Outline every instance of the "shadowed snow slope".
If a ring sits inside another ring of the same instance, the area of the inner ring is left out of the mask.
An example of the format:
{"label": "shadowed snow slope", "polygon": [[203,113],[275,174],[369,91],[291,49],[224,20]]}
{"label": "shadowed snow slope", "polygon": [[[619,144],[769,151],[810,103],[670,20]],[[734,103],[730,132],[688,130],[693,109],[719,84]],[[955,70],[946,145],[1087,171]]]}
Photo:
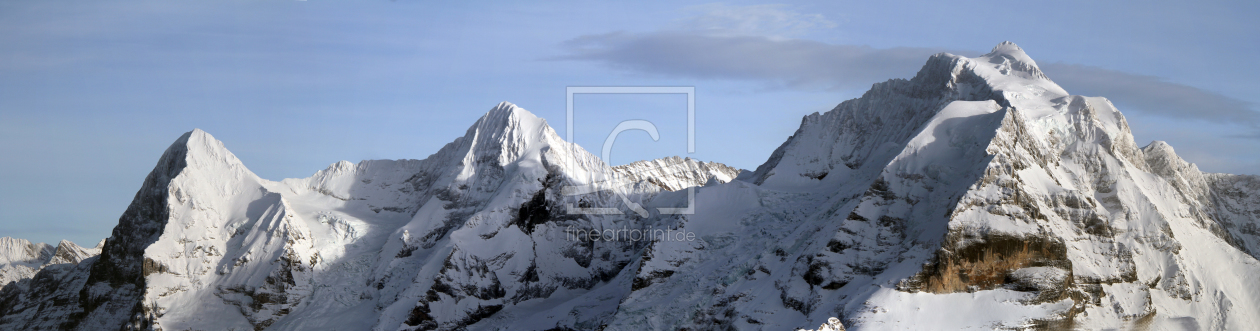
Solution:
{"label": "shadowed snow slope", "polygon": [[258,178],[212,136],[197,129],[181,137],[162,156],[98,255],[89,250],[63,250],[7,238],[0,240],[8,283],[0,293],[0,329],[188,329],[559,330],[792,329],[838,317],[849,330],[1001,328],[1154,328],[1244,329],[1259,323],[1260,241],[1260,178],[1201,172],[1160,141],[1138,148],[1123,117],[1106,98],[1072,96],[1050,80],[1021,48],[1006,41],[982,57],[934,54],[914,78],[889,80],[827,112],[805,116],[799,129],[755,171],[740,171],[721,164],[675,157],[611,167],[576,145],[561,140],[544,120],[504,102],[485,114],[463,135],[424,160],[338,162],[308,178],[271,181]]}

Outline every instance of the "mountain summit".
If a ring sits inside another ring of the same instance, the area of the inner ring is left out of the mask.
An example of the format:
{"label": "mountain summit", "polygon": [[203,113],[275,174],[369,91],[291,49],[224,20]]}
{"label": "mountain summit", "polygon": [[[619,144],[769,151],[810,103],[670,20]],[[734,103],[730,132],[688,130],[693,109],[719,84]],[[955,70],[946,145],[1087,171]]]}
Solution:
{"label": "mountain summit", "polygon": [[[0,324],[6,329],[188,329],[561,330],[790,329],[825,322],[853,329],[1096,329],[1153,328],[1246,329],[1260,322],[1260,292],[1247,287],[1260,282],[1260,177],[1202,173],[1161,141],[1138,147],[1123,116],[1106,98],[1073,96],[1050,80],[1020,47],[1005,41],[980,58],[933,54],[914,78],[888,80],[824,113],[805,116],[799,128],[753,172],[677,157],[612,167],[577,145],[564,141],[540,118],[508,102],[494,107],[458,138],[424,160],[338,162],[308,178],[271,181],[256,177],[210,135],[197,129],[179,138],[161,158],[97,256],[44,265],[52,247],[8,240],[9,261],[39,272],[19,275],[0,291]],[[671,208],[691,213],[637,213],[630,204],[654,211]]]}
{"label": "mountain summit", "polygon": [[988,60],[991,63],[1000,65],[997,69],[1005,74],[1009,74],[1014,71],[1024,75],[1028,78],[1049,80],[1040,70],[1033,59],[1026,54],[1023,49],[1013,43],[1008,41],[1004,41],[993,48],[991,52],[981,57]]}

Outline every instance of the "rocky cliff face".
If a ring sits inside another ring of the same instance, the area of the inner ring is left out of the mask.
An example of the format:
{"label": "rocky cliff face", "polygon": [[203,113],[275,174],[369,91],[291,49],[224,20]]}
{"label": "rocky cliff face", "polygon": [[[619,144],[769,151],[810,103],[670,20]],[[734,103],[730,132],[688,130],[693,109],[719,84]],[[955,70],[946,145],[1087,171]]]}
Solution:
{"label": "rocky cliff face", "polygon": [[251,329],[500,330],[781,329],[809,326],[836,316],[847,329],[1077,328],[1094,329],[1132,327],[1238,329],[1260,322],[1260,295],[1249,287],[1259,280],[1260,181],[1256,177],[1202,173],[1160,141],[1138,148],[1121,113],[1104,98],[1073,96],[1054,84],[1018,46],[1004,42],[981,58],[935,54],[913,79],[887,81],[825,113],[806,116],[797,131],[754,172],[678,157],[610,167],[580,147],[561,140],[543,120],[507,102],[493,108],[462,136],[423,160],[340,162],[305,179],[271,181],[258,178],[209,134],[196,130],[180,138],[161,158],[100,252],[0,241],[12,264],[44,266],[0,290],[0,325],[7,329]]}

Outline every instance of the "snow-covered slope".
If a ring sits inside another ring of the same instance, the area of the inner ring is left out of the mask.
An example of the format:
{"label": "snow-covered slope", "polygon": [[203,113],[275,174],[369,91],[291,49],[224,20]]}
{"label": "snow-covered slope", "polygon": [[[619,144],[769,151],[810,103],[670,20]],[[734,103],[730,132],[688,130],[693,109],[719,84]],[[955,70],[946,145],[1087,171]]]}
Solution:
{"label": "snow-covered slope", "polygon": [[52,246],[42,243],[32,243],[26,240],[7,237],[0,237],[0,280],[1,284],[5,284],[22,279],[29,278],[52,258],[54,250]]}
{"label": "snow-covered slope", "polygon": [[[693,159],[674,156],[662,159],[639,161],[625,165],[613,167],[613,171],[632,183],[645,182],[650,185],[666,191],[675,191],[691,187],[704,185],[711,179],[718,183],[726,183],[734,179],[740,174],[740,170],[715,162],[706,162]],[[650,190],[646,187],[641,190]]]}
{"label": "snow-covered slope", "polygon": [[545,121],[510,103],[498,104],[458,138],[424,160],[338,162],[306,179],[264,180],[253,174],[220,142],[198,129],[179,138],[160,159],[97,257],[87,250],[61,252],[17,240],[2,241],[10,265],[44,267],[0,290],[0,329],[185,329],[562,330],[787,329],[812,326],[836,316],[849,329],[1061,328],[1243,329],[1260,322],[1260,261],[1260,178],[1200,172],[1160,141],[1139,149],[1122,115],[1105,98],[1072,96],[1052,82],[1018,46],[1004,42],[980,58],[935,54],[914,78],[887,81],[826,113],[805,116],[799,129],[753,173],[719,164],[675,157],[611,167],[582,148],[560,139]]}
{"label": "snow-covered slope", "polygon": [[26,240],[7,237],[0,237],[0,288],[10,283],[30,278],[41,269],[48,265],[55,264],[76,264],[85,259],[99,254],[100,247],[92,248],[83,248],[69,241],[63,240],[56,247],[42,243],[32,243]]}

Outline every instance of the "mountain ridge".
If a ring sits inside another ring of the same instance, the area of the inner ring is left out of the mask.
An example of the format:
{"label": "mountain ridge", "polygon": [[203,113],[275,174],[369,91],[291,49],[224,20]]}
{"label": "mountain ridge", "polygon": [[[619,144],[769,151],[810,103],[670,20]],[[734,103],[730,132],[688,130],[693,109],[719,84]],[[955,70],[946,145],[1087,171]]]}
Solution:
{"label": "mountain ridge", "polygon": [[[931,56],[914,78],[889,80],[825,113],[805,116],[799,129],[753,172],[677,157],[611,167],[577,145],[564,141],[540,118],[506,101],[495,106],[458,138],[423,160],[341,161],[304,179],[264,180],[253,174],[217,140],[199,129],[182,135],[163,155],[97,257],[67,250],[67,262],[44,267],[32,277],[8,283],[0,293],[0,326],[27,329],[233,329],[372,328],[378,330],[529,329],[776,329],[801,327],[836,316],[851,330],[899,328],[1101,328],[1194,326],[1211,329],[1245,327],[1260,318],[1230,311],[1260,311],[1260,293],[1233,288],[1258,282],[1260,179],[1254,176],[1204,174],[1161,141],[1138,148],[1122,114],[1106,98],[1073,96],[1054,84],[1019,46],[1005,41],[984,56],[969,58],[944,53]],[[689,240],[617,238],[618,233],[657,233],[682,233]],[[682,208],[694,213],[668,214],[657,208]],[[632,204],[651,213],[631,213]],[[565,187],[590,188],[576,194]]]}

